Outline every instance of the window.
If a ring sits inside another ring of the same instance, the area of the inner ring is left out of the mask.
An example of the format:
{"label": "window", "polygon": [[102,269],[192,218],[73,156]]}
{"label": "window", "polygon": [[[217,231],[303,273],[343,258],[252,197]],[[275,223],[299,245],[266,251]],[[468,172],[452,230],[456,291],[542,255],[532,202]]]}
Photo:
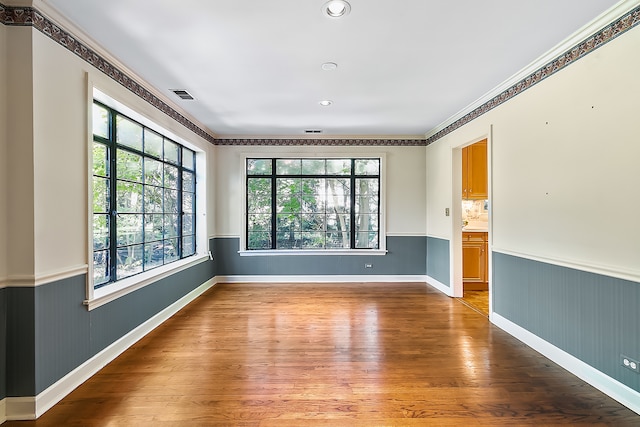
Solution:
{"label": "window", "polygon": [[93,210],[93,285],[96,289],[120,280],[193,255],[196,251],[196,153],[105,105],[94,100],[93,109]]}
{"label": "window", "polygon": [[247,158],[246,163],[246,244],[247,250],[380,249],[380,158]]}

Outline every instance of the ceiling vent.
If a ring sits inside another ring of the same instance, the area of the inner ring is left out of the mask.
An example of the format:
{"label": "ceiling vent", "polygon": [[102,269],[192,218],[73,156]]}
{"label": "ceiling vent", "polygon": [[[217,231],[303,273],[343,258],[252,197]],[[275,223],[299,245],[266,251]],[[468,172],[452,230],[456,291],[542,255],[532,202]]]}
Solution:
{"label": "ceiling vent", "polygon": [[322,133],[322,130],[320,129],[308,129],[304,131],[307,134],[318,134]]}
{"label": "ceiling vent", "polygon": [[185,90],[176,89],[174,90],[170,90],[179,97],[184,100],[194,100],[194,98],[190,93]]}

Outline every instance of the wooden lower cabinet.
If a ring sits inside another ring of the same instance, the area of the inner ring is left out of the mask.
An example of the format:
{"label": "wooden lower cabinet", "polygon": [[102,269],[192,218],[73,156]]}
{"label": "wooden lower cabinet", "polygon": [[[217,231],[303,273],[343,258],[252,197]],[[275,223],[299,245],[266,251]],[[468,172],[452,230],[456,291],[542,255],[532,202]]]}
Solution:
{"label": "wooden lower cabinet", "polygon": [[488,256],[487,252],[488,244],[487,232],[463,232],[462,250],[463,262],[463,286],[464,290],[488,290]]}

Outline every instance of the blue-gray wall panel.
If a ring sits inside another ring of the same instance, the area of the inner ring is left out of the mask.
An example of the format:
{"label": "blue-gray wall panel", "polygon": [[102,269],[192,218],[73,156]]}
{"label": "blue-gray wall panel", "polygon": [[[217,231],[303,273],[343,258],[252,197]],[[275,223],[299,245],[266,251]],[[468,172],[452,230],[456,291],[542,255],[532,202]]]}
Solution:
{"label": "blue-gray wall panel", "polygon": [[620,353],[640,360],[640,283],[610,277],[493,252],[493,281],[494,311],[509,320],[635,390],[640,392],[640,375],[621,366]]}
{"label": "blue-gray wall panel", "polygon": [[450,244],[449,240],[432,237],[427,237],[427,248],[426,267],[427,275],[437,280],[443,284],[450,287]]}
{"label": "blue-gray wall panel", "polygon": [[6,397],[6,359],[7,337],[7,293],[6,289],[0,289],[0,401]]}
{"label": "blue-gray wall panel", "polygon": [[6,288],[7,308],[7,318],[6,393],[8,397],[33,396],[35,388],[35,353],[36,349],[34,332],[35,328],[34,295],[35,288]]}
{"label": "blue-gray wall panel", "polygon": [[85,274],[32,288],[7,288],[0,293],[0,310],[3,299],[6,300],[6,344],[7,353],[6,370],[6,388],[3,392],[8,396],[34,396],[40,393],[106,347],[194,289],[213,277],[214,263],[207,261],[172,275],[93,310],[89,311],[81,304],[85,298]]}
{"label": "blue-gray wall panel", "polygon": [[86,275],[81,275],[36,287],[34,292],[35,310],[35,326],[36,360],[35,367],[36,371],[35,392],[39,393],[81,364],[91,356],[89,343],[90,339],[90,328],[88,312],[83,303],[86,293]]}
{"label": "blue-gray wall panel", "polygon": [[[425,236],[389,236],[387,240],[387,254],[383,256],[371,255],[351,255],[347,256],[339,255],[309,255],[301,256],[297,255],[263,256],[242,256],[238,255],[239,243],[239,238],[215,238],[212,251],[215,257],[216,275],[371,275],[423,275],[427,272],[425,268],[426,250]],[[365,268],[365,264],[372,264],[373,268]]]}
{"label": "blue-gray wall panel", "polygon": [[168,277],[95,309],[89,312],[91,325],[91,355],[94,355],[102,350],[197,287],[213,277],[213,262],[206,261],[186,270],[180,272]]}

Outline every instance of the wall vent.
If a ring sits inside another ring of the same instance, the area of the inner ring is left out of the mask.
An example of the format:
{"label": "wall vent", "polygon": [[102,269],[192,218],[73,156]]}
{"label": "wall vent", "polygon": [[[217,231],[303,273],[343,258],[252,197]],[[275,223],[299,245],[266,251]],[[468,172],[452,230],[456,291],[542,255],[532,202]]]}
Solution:
{"label": "wall vent", "polygon": [[175,90],[170,90],[179,97],[184,100],[194,100],[194,97],[188,92],[186,90],[174,89]]}
{"label": "wall vent", "polygon": [[308,129],[304,131],[307,134],[318,134],[322,133],[322,130],[320,129]]}

